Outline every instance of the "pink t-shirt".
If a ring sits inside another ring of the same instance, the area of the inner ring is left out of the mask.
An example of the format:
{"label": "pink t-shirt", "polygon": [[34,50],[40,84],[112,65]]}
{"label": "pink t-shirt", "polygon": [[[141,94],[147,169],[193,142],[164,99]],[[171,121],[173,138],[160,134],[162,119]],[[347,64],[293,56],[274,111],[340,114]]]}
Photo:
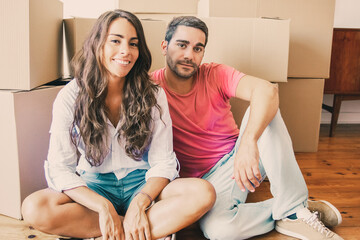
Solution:
{"label": "pink t-shirt", "polygon": [[226,154],[232,150],[237,139],[239,131],[232,114],[230,107],[229,99],[235,96],[236,87],[240,79],[245,75],[231,67],[220,64],[211,63],[207,64],[202,64],[194,77],[195,81],[192,90],[188,93],[183,95],[176,93],[169,88],[165,80],[164,73],[165,69],[160,69],[152,73],[152,77],[154,81],[163,87],[166,93],[169,105],[169,109],[173,124],[174,149],[181,166],[180,173],[180,177],[201,177],[206,173]]}

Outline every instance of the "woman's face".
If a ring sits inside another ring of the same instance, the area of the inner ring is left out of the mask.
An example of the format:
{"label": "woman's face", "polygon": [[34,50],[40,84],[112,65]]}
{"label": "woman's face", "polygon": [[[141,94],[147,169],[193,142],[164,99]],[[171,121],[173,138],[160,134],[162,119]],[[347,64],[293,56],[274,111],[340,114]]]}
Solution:
{"label": "woman's face", "polygon": [[130,71],[134,65],[139,55],[138,42],[139,42],[137,34],[135,29],[131,23],[127,19],[123,18],[117,18],[110,24],[107,35],[103,50],[103,63],[109,73],[111,79],[125,79],[125,77]]}

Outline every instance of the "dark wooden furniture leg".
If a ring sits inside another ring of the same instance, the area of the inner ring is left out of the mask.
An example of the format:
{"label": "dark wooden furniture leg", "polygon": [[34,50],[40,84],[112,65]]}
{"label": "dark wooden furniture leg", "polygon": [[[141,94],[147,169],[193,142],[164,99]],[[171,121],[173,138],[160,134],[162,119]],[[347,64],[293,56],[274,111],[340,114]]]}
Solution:
{"label": "dark wooden furniture leg", "polygon": [[330,127],[330,131],[329,136],[332,137],[334,136],[336,127],[338,120],[339,115],[341,106],[341,103],[343,99],[343,96],[335,93],[333,101],[332,114]]}
{"label": "dark wooden furniture leg", "polygon": [[331,118],[330,131],[329,136],[332,137],[335,135],[335,131],[338,120],[339,115],[342,101],[347,100],[360,100],[360,94],[334,94],[333,105],[334,106],[329,106],[325,104],[322,104],[322,108],[326,110],[332,114]]}

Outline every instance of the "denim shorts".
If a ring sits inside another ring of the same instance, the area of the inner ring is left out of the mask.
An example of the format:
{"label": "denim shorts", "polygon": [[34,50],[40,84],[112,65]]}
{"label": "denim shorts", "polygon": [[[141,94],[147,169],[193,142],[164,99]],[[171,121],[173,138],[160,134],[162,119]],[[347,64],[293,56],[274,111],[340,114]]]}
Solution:
{"label": "denim shorts", "polygon": [[81,177],[85,180],[88,187],[92,190],[101,195],[107,199],[112,203],[116,210],[118,214],[124,216],[128,208],[130,203],[134,197],[136,193],[140,191],[146,183],[145,176],[147,169],[139,169],[130,173],[125,177],[119,180],[116,177],[114,173],[94,173],[88,172],[81,170],[78,171]]}

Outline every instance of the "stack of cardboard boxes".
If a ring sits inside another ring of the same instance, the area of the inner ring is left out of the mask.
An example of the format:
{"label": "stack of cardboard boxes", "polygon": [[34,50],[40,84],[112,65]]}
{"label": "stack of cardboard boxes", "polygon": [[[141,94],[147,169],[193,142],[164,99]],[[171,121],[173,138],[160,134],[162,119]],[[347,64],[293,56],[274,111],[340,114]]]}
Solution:
{"label": "stack of cardboard boxes", "polygon": [[0,65],[1,78],[0,83],[0,107],[1,111],[0,124],[0,150],[1,154],[0,187],[1,196],[0,205],[0,213],[16,218],[21,218],[20,209],[22,200],[31,193],[46,186],[43,164],[48,151],[52,104],[61,86],[40,86],[61,78],[61,49],[63,9],[60,0],[25,0],[23,1],[0,1],[0,50],[1,54]]}

